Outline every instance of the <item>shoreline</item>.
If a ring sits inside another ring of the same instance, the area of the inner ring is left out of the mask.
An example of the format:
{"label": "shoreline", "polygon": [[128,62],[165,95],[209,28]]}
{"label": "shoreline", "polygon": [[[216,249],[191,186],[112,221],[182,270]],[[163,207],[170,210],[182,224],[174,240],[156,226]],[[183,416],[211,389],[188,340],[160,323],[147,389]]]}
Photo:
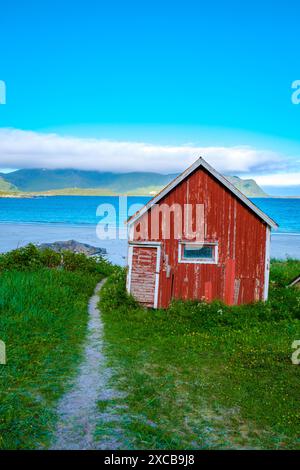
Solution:
{"label": "shoreline", "polygon": [[124,193],[96,194],[87,193],[81,194],[42,194],[44,193],[38,194],[31,194],[26,194],[18,195],[16,194],[12,195],[8,194],[6,195],[0,194],[0,198],[7,199],[33,199],[44,198],[51,197],[49,198],[58,197],[122,197],[126,196],[131,197],[146,197],[151,198],[155,195],[147,194],[138,194]]}
{"label": "shoreline", "polygon": [[[119,197],[123,196],[134,197],[146,197],[153,198],[157,193],[153,194],[149,193],[147,194],[131,192],[126,193],[122,193],[108,192],[102,193],[101,191],[93,193],[93,188],[87,188],[91,191],[83,191],[81,194],[77,193],[68,193],[67,191],[64,193],[59,192],[55,193],[51,193],[43,192],[39,193],[35,192],[24,192],[19,194],[17,193],[0,193],[0,198],[23,199],[33,199],[43,197],[82,197]],[[269,195],[264,196],[260,195],[258,196],[245,196],[249,199],[300,199],[300,195],[289,196]]]}
{"label": "shoreline", "polygon": [[127,243],[127,239],[109,240],[111,239],[98,239],[95,224],[85,225],[57,224],[31,223],[12,223],[0,222],[0,254],[26,245],[30,243],[38,244],[47,243],[52,243],[56,241],[65,241],[73,239],[79,242],[84,243],[101,248],[105,248],[107,252],[106,258],[111,262],[122,266],[126,266]]}
{"label": "shoreline", "polygon": [[[64,222],[55,222],[33,221],[20,221],[0,220],[0,228],[2,224],[3,225],[38,226],[46,226],[44,227],[52,226],[59,227],[90,228],[95,228],[99,225],[108,225],[105,223],[101,224],[101,220],[95,224],[94,222],[88,223],[70,223],[66,221]],[[277,230],[271,233],[271,236],[300,236],[300,232],[281,232]],[[110,227],[118,230],[120,227],[116,225],[114,226],[111,225]],[[126,226],[124,226],[123,230],[126,230]],[[121,229],[122,231],[122,226]]]}
{"label": "shoreline", "polygon": [[[107,249],[107,258],[111,263],[126,266],[127,246],[126,227],[122,228],[120,232],[122,238],[112,239],[99,239],[96,232],[96,227],[100,224],[76,224],[60,223],[12,222],[0,221],[0,252],[6,252],[31,243],[37,244],[46,243],[52,243],[56,241],[65,241],[73,239],[79,242],[86,243],[98,247]],[[300,233],[291,233],[275,232],[271,234],[271,257],[280,259],[293,258],[300,259]]]}

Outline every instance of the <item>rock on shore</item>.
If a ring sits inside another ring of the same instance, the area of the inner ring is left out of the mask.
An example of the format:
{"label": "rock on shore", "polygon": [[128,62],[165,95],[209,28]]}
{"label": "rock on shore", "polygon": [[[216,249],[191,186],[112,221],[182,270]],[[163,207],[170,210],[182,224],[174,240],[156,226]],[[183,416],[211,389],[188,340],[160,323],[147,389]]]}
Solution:
{"label": "rock on shore", "polygon": [[102,255],[106,255],[108,251],[104,248],[97,247],[87,244],[78,242],[74,240],[70,240],[66,241],[58,241],[51,243],[44,243],[37,246],[41,249],[49,248],[56,252],[61,252],[65,250],[70,251],[74,253],[82,253],[87,256]]}

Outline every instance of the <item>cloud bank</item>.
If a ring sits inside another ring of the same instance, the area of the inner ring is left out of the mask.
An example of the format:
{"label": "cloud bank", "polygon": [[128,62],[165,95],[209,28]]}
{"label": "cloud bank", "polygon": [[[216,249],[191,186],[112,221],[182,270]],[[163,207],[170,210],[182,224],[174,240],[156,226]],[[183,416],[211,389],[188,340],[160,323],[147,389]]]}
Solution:
{"label": "cloud bank", "polygon": [[293,173],[283,173],[264,175],[258,175],[255,177],[256,181],[259,185],[267,187],[270,186],[286,187],[289,186],[299,186],[300,184],[300,171]]}
{"label": "cloud bank", "polygon": [[[84,170],[94,170],[116,172],[147,171],[165,173],[176,173],[183,170],[200,156],[204,157],[211,165],[224,174],[250,174],[254,175],[267,174],[282,172],[287,173],[289,163],[287,158],[276,152],[245,146],[221,147],[215,146],[205,147],[189,145],[175,146],[157,145],[137,142],[115,141],[92,138],[81,138],[3,128],[0,132],[0,168],[34,168],[63,169],[74,168]],[[280,175],[277,174],[275,180],[267,183],[272,184],[276,181],[280,182]],[[300,172],[297,177],[300,182],[300,177]]]}

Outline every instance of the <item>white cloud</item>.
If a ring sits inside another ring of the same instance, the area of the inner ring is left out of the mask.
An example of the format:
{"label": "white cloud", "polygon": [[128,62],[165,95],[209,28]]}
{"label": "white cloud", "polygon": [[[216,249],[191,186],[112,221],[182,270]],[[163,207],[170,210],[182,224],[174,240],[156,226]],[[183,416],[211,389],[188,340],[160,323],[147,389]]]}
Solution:
{"label": "white cloud", "polygon": [[45,134],[36,132],[2,128],[0,132],[0,168],[45,168],[54,169],[73,168],[85,170],[93,170],[119,172],[136,171],[149,171],[165,173],[175,173],[183,170],[200,156],[204,157],[208,162],[218,170],[226,174],[240,174],[282,171],[287,171],[287,158],[275,152],[246,146],[227,147],[215,146],[205,147],[189,145],[179,146],[168,146],[134,142],[102,140],[93,138],[84,138],[68,137],[55,134]]}
{"label": "white cloud", "polygon": [[293,173],[282,173],[263,175],[254,176],[254,177],[256,181],[259,185],[268,187],[269,186],[277,186],[281,187],[296,186],[300,185],[300,172],[297,172]]}

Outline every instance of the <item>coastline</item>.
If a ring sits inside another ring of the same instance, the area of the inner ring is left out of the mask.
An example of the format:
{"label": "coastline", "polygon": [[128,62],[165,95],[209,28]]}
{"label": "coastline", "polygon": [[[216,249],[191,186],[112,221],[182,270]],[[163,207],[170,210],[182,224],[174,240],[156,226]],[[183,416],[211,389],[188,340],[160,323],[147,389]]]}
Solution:
{"label": "coastline", "polygon": [[[98,239],[96,232],[96,224],[84,224],[40,223],[8,222],[0,221],[0,252],[5,252],[32,243],[38,244],[43,243],[51,243],[57,241],[63,241],[73,239],[80,242],[107,249],[107,259],[113,263],[123,266],[126,266],[127,247],[126,228],[121,228],[121,239]],[[280,259],[293,258],[300,259],[300,233],[279,233],[274,232],[271,236],[271,257]]]}
{"label": "coastline", "polygon": [[[115,197],[128,196],[147,197],[151,198],[155,196],[160,191],[147,193],[135,191],[122,193],[118,192],[111,191],[111,192],[104,190],[103,192],[100,190],[87,189],[89,190],[82,190],[74,191],[63,190],[44,192],[36,192],[8,193],[0,193],[0,198],[23,199],[31,199],[43,197],[51,197],[68,196],[72,197],[89,196],[91,197],[96,196],[117,196]],[[245,196],[251,199],[300,199],[299,195],[292,196],[264,195],[250,196]]]}
{"label": "coastline", "polygon": [[9,222],[11,223],[0,222],[0,252],[6,252],[31,243],[37,244],[46,243],[52,243],[56,241],[64,241],[73,239],[79,242],[86,243],[98,247],[107,249],[107,259],[114,264],[122,266],[126,265],[127,239],[109,240],[102,240],[97,237],[95,224],[85,225],[65,224],[55,223],[51,224],[39,223],[33,223]]}

